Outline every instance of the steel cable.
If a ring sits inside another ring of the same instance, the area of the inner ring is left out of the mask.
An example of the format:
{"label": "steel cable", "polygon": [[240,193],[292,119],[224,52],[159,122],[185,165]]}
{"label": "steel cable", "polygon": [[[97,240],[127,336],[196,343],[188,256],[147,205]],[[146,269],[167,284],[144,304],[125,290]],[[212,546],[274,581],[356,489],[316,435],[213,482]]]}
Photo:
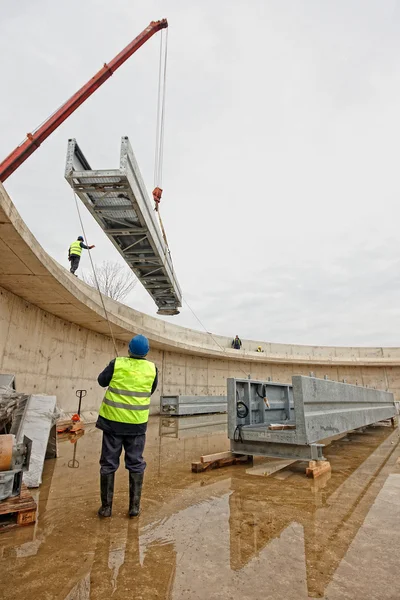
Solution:
{"label": "steel cable", "polygon": [[[96,272],[93,261],[91,256],[91,252],[89,250],[89,256],[94,278],[96,285],[100,298],[101,303],[103,308],[108,325],[114,348],[116,357],[118,357],[118,351],[115,339],[104,301],[100,288]],[[77,211],[85,242],[86,245],[89,246],[83,223],[76,194],[74,188],[73,190],[74,198]]]}

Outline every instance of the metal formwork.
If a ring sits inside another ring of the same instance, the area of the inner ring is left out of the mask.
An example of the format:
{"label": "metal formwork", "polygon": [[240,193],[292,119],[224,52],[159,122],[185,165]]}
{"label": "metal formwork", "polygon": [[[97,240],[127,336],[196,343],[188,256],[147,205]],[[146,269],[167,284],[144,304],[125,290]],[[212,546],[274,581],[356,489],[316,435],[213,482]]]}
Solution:
{"label": "metal formwork", "polygon": [[228,399],[228,436],[231,441],[231,450],[236,453],[308,460],[324,460],[322,440],[393,417],[396,413],[393,393],[312,377],[294,376],[291,385],[249,380],[227,379]]}
{"label": "metal formwork", "polygon": [[158,315],[178,315],[182,299],[181,291],[175,275],[170,253],[161,233],[133,152],[127,137],[122,137],[121,144],[120,168],[111,170],[92,170],[75,139],[69,139],[65,175],[66,179],[117,249],[158,306]]}
{"label": "metal formwork", "polygon": [[166,415],[174,416],[193,415],[215,413],[227,413],[227,396],[192,396],[172,395],[170,396],[161,396],[161,414]]}

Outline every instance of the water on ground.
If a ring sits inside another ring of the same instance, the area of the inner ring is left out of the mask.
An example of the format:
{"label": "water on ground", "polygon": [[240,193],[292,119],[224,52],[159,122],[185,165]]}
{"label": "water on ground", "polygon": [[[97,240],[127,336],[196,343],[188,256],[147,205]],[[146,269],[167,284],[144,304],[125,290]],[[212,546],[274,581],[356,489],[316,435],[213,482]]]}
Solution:
{"label": "water on ground", "polygon": [[329,446],[325,452],[333,471],[314,481],[304,477],[304,463],[297,463],[267,478],[246,474],[249,465],[238,465],[198,474],[191,473],[191,462],[203,455],[228,449],[223,416],[176,418],[152,418],[149,425],[145,457],[147,462],[141,517],[135,520],[127,519],[128,476],[122,465],[117,474],[113,517],[102,521],[96,515],[99,504],[98,464],[101,433],[91,425],[75,445],[68,439],[59,443],[59,459],[46,461],[42,485],[36,492],[39,510],[37,525],[5,532],[0,535],[0,597],[9,600],[148,600],[157,599],[180,600],[301,600],[320,598],[327,600],[399,600],[400,580],[397,574],[400,558],[400,455],[399,432],[388,427],[370,427],[363,433],[353,433]]}

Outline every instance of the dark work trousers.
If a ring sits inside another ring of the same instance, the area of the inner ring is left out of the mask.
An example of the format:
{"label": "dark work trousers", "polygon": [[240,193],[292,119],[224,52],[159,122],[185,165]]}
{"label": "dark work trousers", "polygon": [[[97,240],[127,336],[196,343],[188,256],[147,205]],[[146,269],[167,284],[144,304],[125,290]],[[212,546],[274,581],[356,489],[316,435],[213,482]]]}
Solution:
{"label": "dark work trousers", "polygon": [[146,434],[136,435],[116,435],[103,431],[102,450],[100,460],[100,472],[103,476],[114,472],[118,469],[122,447],[124,447],[125,455],[125,466],[128,471],[135,473],[143,473],[146,467],[146,463],[143,457],[143,453],[145,445]]}
{"label": "dark work trousers", "polygon": [[80,260],[80,256],[72,254],[71,256],[70,254],[70,264],[71,262],[70,272],[74,274],[75,272],[78,268]]}

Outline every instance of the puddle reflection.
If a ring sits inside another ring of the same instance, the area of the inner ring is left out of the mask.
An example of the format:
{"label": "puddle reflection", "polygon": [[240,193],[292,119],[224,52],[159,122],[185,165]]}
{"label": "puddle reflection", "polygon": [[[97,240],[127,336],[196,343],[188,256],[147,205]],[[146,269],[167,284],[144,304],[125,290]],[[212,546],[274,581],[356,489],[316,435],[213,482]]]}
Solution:
{"label": "puddle reflection", "polygon": [[[0,537],[0,596],[14,600],[26,597],[65,600],[152,598],[216,600],[239,596],[245,600],[326,598],[328,588],[330,600],[346,597],[342,592],[362,584],[363,547],[358,541],[368,520],[369,527],[379,527],[380,512],[375,508],[390,474],[392,485],[385,492],[387,529],[392,510],[387,502],[398,502],[400,472],[398,432],[384,427],[369,428],[364,434],[353,434],[328,446],[326,454],[332,465],[332,473],[314,481],[304,478],[304,465],[297,463],[267,478],[247,475],[245,465],[199,474],[191,474],[190,463],[201,455],[228,449],[224,423],[211,422],[203,417],[183,419],[152,419],[148,431],[146,451],[147,468],[143,496],[143,513],[138,521],[126,518],[128,499],[128,475],[121,467],[117,475],[113,519],[100,521],[96,516],[98,505],[98,465],[101,436],[99,431],[89,427],[78,444],[60,443],[60,458],[46,462],[39,500],[39,519],[36,528],[9,532]],[[376,585],[378,590],[383,574],[389,575],[397,562],[393,554],[379,565],[380,573]],[[346,568],[350,554],[360,565],[359,574],[347,575]],[[400,519],[396,518],[390,526],[399,539]],[[392,596],[378,595],[387,599],[400,597],[400,584]],[[360,549],[356,554],[350,552],[356,540]],[[349,598],[365,598],[354,593]]]}

